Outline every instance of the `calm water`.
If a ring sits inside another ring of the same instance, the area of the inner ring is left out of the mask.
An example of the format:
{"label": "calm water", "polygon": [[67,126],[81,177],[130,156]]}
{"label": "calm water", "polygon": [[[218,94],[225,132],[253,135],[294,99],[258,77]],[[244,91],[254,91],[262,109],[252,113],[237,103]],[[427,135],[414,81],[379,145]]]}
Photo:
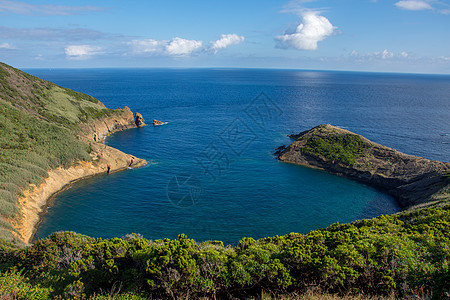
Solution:
{"label": "calm water", "polygon": [[107,144],[147,160],[151,163],[145,168],[92,178],[76,184],[55,199],[37,233],[37,237],[44,237],[55,231],[69,230],[94,236],[108,237],[121,236],[132,232],[141,233],[148,239],[173,238],[182,232],[199,241],[215,239],[234,244],[243,236],[260,237],[307,231],[328,226],[335,222],[345,222],[399,211],[392,198],[370,187],[325,172],[277,162],[272,154],[276,147],[291,142],[285,135],[299,132],[323,123],[330,123],[361,134],[372,140],[410,154],[446,161],[450,161],[450,76],[271,70],[256,70],[192,69],[184,70],[150,69],[94,69],[90,70],[28,70],[33,74],[63,86],[95,96],[111,109],[127,105],[134,111],[141,112],[149,123],[154,119],[168,121],[168,125],[124,131],[107,138]]}

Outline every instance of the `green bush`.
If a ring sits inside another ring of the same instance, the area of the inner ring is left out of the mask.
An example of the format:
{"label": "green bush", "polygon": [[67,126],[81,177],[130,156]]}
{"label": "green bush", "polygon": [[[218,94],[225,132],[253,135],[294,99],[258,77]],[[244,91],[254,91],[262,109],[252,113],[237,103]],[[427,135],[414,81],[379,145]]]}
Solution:
{"label": "green bush", "polygon": [[291,234],[260,239],[244,238],[234,247],[224,246],[222,242],[212,241],[199,244],[183,235],[174,240],[169,239],[149,241],[135,234],[121,238],[105,239],[93,238],[69,232],[56,233],[47,238],[37,241],[30,247],[16,250],[5,246],[0,257],[0,265],[4,272],[19,270],[29,283],[50,291],[49,298],[62,297],[106,297],[104,291],[118,299],[129,297],[186,299],[203,297],[212,298],[254,298],[265,292],[280,296],[308,294],[312,286],[323,293],[345,296],[358,295],[405,298],[415,295],[428,295],[435,299],[444,299],[450,291],[450,205],[442,207],[427,208],[390,216],[382,216],[369,220],[362,220],[347,224],[334,224],[325,229],[312,231],[307,234]]}
{"label": "green bush", "polygon": [[14,270],[3,273],[0,273],[0,299],[4,299],[33,300],[50,299],[49,297],[51,290],[47,288],[43,288],[38,285],[33,285],[29,283],[29,280]]}
{"label": "green bush", "polygon": [[351,166],[355,163],[355,159],[359,156],[368,145],[362,140],[360,136],[353,134],[340,134],[333,136],[314,136],[310,138],[302,150],[306,153],[317,155],[324,157],[331,160],[343,163],[343,164]]}

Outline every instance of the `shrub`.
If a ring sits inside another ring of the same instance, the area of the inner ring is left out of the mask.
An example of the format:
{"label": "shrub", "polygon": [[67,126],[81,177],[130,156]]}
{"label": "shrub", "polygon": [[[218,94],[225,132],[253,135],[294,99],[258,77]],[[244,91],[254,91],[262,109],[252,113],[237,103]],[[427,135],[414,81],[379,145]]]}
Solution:
{"label": "shrub", "polygon": [[19,249],[4,246],[0,256],[0,267],[6,272],[19,269],[21,276],[28,278],[26,282],[52,292],[50,298],[62,296],[83,298],[102,296],[106,290],[118,299],[122,297],[167,298],[253,298],[266,291],[273,295],[299,295],[308,294],[312,287],[324,293],[344,296],[359,295],[402,298],[414,295],[431,296],[435,299],[443,299],[450,291],[449,279],[450,251],[450,204],[442,207],[427,208],[390,216],[382,216],[369,220],[362,220],[347,224],[334,224],[327,228],[304,234],[291,234],[260,239],[244,238],[234,247],[215,241],[199,244],[183,235],[174,240],[169,239],[149,241],[136,234],[126,236],[122,239],[97,239],[69,232],[56,233],[34,243],[31,247]]}
{"label": "shrub", "polygon": [[350,166],[354,164],[357,157],[367,146],[360,136],[353,134],[340,134],[333,136],[314,136],[309,139],[302,151],[306,152],[306,153],[318,155]]}

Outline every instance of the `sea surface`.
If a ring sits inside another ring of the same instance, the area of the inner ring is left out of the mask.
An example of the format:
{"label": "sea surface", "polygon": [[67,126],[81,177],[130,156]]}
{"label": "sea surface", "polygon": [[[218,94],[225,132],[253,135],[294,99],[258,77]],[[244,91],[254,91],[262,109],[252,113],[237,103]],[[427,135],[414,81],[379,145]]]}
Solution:
{"label": "sea surface", "polygon": [[277,147],[292,142],[286,135],[300,132],[324,123],[333,124],[363,135],[374,141],[406,153],[443,161],[450,161],[450,76],[316,71],[234,69],[33,69],[28,71],[34,75],[97,98],[110,108],[129,106],[133,112],[141,112],[149,125],[155,118],[168,124],[124,131],[107,137],[106,144],[147,160],[150,164],[143,168],[88,179],[77,183],[56,197],[44,217],[35,237],[42,238],[56,231],[72,231],[98,237],[120,237],[130,233],[139,233],[149,239],[174,238],[182,232],[198,241],[221,240],[228,244],[236,244],[243,236],[258,238],[297,232],[304,233],[338,222],[342,223],[400,211],[391,197],[373,188],[326,172],[278,162],[273,154]]}

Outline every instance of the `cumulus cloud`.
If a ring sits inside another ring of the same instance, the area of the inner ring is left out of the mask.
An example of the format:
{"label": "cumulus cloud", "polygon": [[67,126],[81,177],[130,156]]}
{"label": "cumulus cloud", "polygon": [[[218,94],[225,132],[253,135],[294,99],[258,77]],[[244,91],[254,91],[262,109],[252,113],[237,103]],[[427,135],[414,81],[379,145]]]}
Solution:
{"label": "cumulus cloud", "polygon": [[177,37],[170,40],[156,40],[152,39],[136,40],[126,43],[132,47],[132,53],[135,54],[166,55],[173,56],[186,56],[202,49],[203,45],[202,41],[182,39],[182,38]]}
{"label": "cumulus cloud", "polygon": [[101,48],[96,46],[86,45],[70,45],[65,48],[65,53],[67,57],[67,58],[72,59],[80,60],[81,59],[87,59],[93,56],[94,55],[101,54]]}
{"label": "cumulus cloud", "polygon": [[165,51],[170,55],[174,55],[179,56],[188,55],[192,53],[201,49],[203,45],[203,41],[191,40],[184,39],[177,37],[168,42]]}
{"label": "cumulus cloud", "polygon": [[5,43],[0,44],[0,49],[10,49],[8,50],[16,49],[12,44],[8,43],[5,42]]}
{"label": "cumulus cloud", "polygon": [[408,10],[418,11],[421,10],[430,10],[434,8],[428,3],[428,2],[420,0],[404,0],[395,3],[395,6],[401,9]]}
{"label": "cumulus cloud", "polygon": [[278,43],[276,47],[283,48],[289,48],[291,47],[300,50],[316,50],[318,47],[318,42],[322,41],[326,38],[332,35],[335,31],[336,27],[332,25],[328,19],[318,14],[318,12],[310,11],[306,11],[301,14],[302,18],[302,23],[298,25],[294,33],[286,33],[275,38]]}
{"label": "cumulus cloud", "polygon": [[47,4],[43,5],[37,4],[31,4],[19,1],[0,0],[0,12],[12,13],[16,14],[29,15],[72,15],[89,12],[106,10],[105,8],[92,6],[73,6],[53,5]]}
{"label": "cumulus cloud", "polygon": [[223,49],[228,47],[232,45],[235,45],[243,43],[245,41],[245,37],[243,36],[239,36],[236,34],[222,34],[220,39],[213,42],[209,42],[212,44],[210,49],[215,53],[216,53],[221,49]]}
{"label": "cumulus cloud", "polygon": [[239,44],[244,42],[245,38],[236,34],[222,34],[220,39],[210,42],[210,47],[204,45],[203,41],[197,40],[190,40],[177,37],[169,40],[157,40],[153,39],[133,40],[126,44],[131,47],[131,53],[137,55],[145,54],[150,55],[175,56],[173,57],[188,56],[193,54],[202,52],[207,53],[212,53],[216,54],[220,49],[223,49],[233,45]]}

